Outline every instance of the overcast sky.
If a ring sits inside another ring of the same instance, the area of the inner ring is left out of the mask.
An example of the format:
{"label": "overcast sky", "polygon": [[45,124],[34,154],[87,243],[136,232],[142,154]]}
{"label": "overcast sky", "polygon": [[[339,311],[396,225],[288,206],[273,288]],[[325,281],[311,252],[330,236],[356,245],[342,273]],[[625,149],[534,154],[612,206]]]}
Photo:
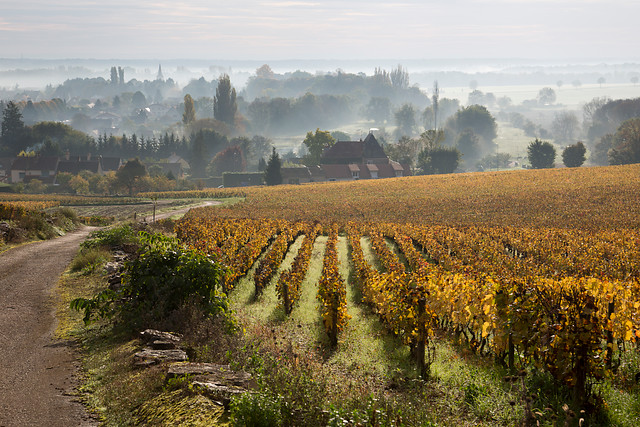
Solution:
{"label": "overcast sky", "polygon": [[189,0],[183,1],[141,0],[2,0],[0,7],[0,57],[4,58],[197,59],[364,59],[495,58],[639,60],[640,0],[407,0],[399,2],[372,0],[272,0]]}

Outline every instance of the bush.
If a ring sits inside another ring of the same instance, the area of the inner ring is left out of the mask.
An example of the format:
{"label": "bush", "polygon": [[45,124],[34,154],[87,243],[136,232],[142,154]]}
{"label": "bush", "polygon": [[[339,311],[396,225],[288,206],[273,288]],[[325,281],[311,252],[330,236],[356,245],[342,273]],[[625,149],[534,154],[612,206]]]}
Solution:
{"label": "bush", "polygon": [[116,291],[108,289],[90,299],[79,298],[71,302],[71,308],[85,313],[84,322],[88,323],[95,317],[117,317],[129,327],[136,328],[141,326],[150,327],[160,323],[187,304],[194,304],[209,316],[227,313],[228,307],[226,296],[222,291],[223,267],[213,259],[199,252],[181,247],[176,239],[157,234],[140,232],[141,249],[137,258],[126,263],[122,279],[122,287]]}
{"label": "bush", "polygon": [[134,244],[138,242],[138,235],[129,223],[117,227],[94,231],[86,241],[81,244],[81,248],[90,248],[103,247],[113,249],[128,244]]}

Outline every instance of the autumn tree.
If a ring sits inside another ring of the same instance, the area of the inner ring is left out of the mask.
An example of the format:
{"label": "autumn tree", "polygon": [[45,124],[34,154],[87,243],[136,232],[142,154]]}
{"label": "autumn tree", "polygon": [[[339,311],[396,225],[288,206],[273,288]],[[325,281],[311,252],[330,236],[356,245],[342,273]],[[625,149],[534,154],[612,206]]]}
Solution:
{"label": "autumn tree", "polygon": [[609,151],[609,163],[614,165],[640,163],[640,118],[633,118],[623,122],[613,136],[612,147]]}
{"label": "autumn tree", "polygon": [[207,169],[209,176],[222,176],[223,173],[228,172],[243,172],[246,167],[246,161],[242,150],[238,144],[225,149],[214,156]]}
{"label": "autumn tree", "polygon": [[214,98],[214,118],[227,124],[232,128],[234,127],[235,117],[237,111],[236,94],[236,90],[231,85],[230,79],[227,74],[223,74],[218,80],[218,85],[216,89],[216,94]]}
{"label": "autumn tree", "polygon": [[318,127],[315,132],[308,132],[303,142],[309,152],[305,159],[307,165],[311,166],[320,164],[320,163],[324,149],[333,146],[336,141],[331,135],[329,131],[320,131]]}
{"label": "autumn tree", "polygon": [[140,178],[146,176],[147,172],[145,167],[137,157],[136,159],[127,161],[116,173],[116,177],[118,184],[127,188],[129,193],[129,197],[133,195],[133,190],[137,183]]}

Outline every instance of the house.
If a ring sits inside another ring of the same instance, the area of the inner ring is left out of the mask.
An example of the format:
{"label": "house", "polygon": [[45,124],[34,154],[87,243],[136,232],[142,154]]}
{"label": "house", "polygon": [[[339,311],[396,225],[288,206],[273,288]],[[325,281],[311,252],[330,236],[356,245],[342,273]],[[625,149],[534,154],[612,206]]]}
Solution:
{"label": "house", "polygon": [[102,162],[100,157],[92,158],[90,154],[85,157],[79,156],[70,156],[68,153],[63,160],[62,158],[58,163],[57,173],[68,173],[75,175],[82,171],[88,171],[92,173],[102,175],[103,173]]}
{"label": "house", "polygon": [[32,179],[38,179],[45,183],[53,183],[57,169],[59,160],[58,157],[41,156],[38,155],[30,157],[23,156],[15,158],[11,165],[10,178],[11,183],[27,182]]}
{"label": "house", "polygon": [[312,176],[309,168],[303,167],[281,167],[282,184],[299,184],[313,182]]}
{"label": "house", "polygon": [[122,159],[118,157],[109,157],[101,156],[102,171],[106,174],[107,172],[116,171],[123,165]]}
{"label": "house", "polygon": [[409,168],[395,161],[390,160],[371,132],[364,140],[354,141],[339,141],[324,151],[321,161],[321,167],[327,181],[388,178],[407,176],[411,175]]}

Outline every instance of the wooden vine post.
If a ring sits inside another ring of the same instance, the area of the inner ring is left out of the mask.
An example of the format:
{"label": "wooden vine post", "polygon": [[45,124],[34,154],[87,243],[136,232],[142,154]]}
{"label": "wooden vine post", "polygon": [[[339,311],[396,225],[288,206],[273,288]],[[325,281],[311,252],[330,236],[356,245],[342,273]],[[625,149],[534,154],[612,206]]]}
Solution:
{"label": "wooden vine post", "polygon": [[416,351],[417,364],[420,375],[422,379],[427,379],[429,375],[429,370],[425,361],[425,349],[427,336],[425,320],[426,306],[426,299],[422,296],[418,301],[418,341]]}

